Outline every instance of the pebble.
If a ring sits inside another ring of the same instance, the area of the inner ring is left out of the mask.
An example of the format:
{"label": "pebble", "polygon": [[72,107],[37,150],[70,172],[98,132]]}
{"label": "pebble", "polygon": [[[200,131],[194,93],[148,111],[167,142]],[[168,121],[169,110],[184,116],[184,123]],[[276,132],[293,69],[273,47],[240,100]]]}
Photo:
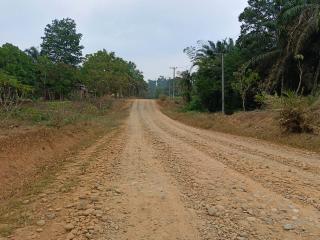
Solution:
{"label": "pebble", "polygon": [[66,238],[67,240],[71,240],[75,238],[74,234],[70,232],[67,236]]}
{"label": "pebble", "polygon": [[74,229],[74,225],[70,223],[64,225],[64,229],[67,231],[70,231]]}
{"label": "pebble", "polygon": [[250,222],[255,222],[256,220],[256,218],[254,217],[247,217],[247,220]]}
{"label": "pebble", "polygon": [[284,224],[283,227],[283,229],[287,231],[294,230],[295,228],[293,224]]}
{"label": "pebble", "polygon": [[90,233],[86,233],[85,236],[89,239],[93,238],[92,237],[92,234]]}
{"label": "pebble", "polygon": [[213,207],[208,207],[207,210],[207,212],[209,216],[213,216],[217,217],[220,216],[220,215],[217,209]]}
{"label": "pebble", "polygon": [[213,216],[217,217],[221,216],[224,212],[225,210],[223,206],[219,205],[218,205],[214,207],[207,207],[207,211],[209,216]]}
{"label": "pebble", "polygon": [[46,224],[45,220],[39,220],[39,222],[38,220],[36,224],[39,226],[44,226]]}
{"label": "pebble", "polygon": [[87,201],[81,200],[80,201],[78,206],[78,210],[83,210],[87,209]]}
{"label": "pebble", "polygon": [[55,219],[56,215],[57,214],[51,213],[47,213],[49,214],[46,214],[47,219],[51,220]]}

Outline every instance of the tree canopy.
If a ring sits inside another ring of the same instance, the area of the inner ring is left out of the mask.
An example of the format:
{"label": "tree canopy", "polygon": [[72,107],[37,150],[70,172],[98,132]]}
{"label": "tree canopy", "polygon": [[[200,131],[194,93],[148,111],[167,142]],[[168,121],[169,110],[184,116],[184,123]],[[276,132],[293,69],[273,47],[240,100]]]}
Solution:
{"label": "tree canopy", "polygon": [[112,52],[108,53],[105,49],[96,53],[87,55],[83,64],[82,73],[83,78],[83,82],[93,91],[98,95],[101,96],[105,94],[111,94],[123,96],[141,96],[144,94],[144,90],[146,90],[146,83],[144,80],[142,72],[138,70],[133,62],[128,62],[117,56]]}
{"label": "tree canopy", "polygon": [[75,66],[82,62],[82,49],[84,48],[80,43],[82,37],[82,33],[77,33],[76,29],[76,25],[75,21],[69,18],[65,18],[61,20],[54,19],[52,23],[47,25],[44,32],[44,36],[42,38],[43,41],[41,45],[41,54],[47,56],[55,63],[63,63]]}
{"label": "tree canopy", "polygon": [[17,47],[9,43],[5,44],[0,47],[0,66],[2,91],[6,85],[10,91],[15,88],[17,92],[22,92],[23,89],[32,89],[32,91],[23,91],[25,97],[27,92],[31,98],[56,99],[63,99],[73,97],[74,92],[78,90],[79,86],[83,86],[91,95],[98,96],[102,96],[106,94],[112,94],[115,96],[143,96],[147,88],[147,84],[144,80],[143,74],[133,62],[124,60],[113,53],[102,50],[92,54],[88,54],[84,59],[82,56],[82,51],[83,47],[80,43],[82,37],[82,33],[77,33],[76,24],[73,19],[68,18],[60,20],[54,20],[45,27],[44,34],[40,50],[33,46],[23,51]]}

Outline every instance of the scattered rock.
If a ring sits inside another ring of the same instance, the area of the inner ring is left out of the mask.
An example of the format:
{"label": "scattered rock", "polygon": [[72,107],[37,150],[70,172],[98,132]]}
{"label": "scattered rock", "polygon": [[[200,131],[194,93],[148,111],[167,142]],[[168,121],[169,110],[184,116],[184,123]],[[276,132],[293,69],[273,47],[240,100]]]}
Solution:
{"label": "scattered rock", "polygon": [[287,231],[294,230],[295,228],[296,227],[292,224],[284,224],[283,227],[283,229]]}
{"label": "scattered rock", "polygon": [[74,229],[74,225],[70,223],[64,225],[64,229],[67,231],[70,231]]}
{"label": "scattered rock", "polygon": [[44,226],[46,224],[45,220],[40,220],[35,223],[39,226]]}
{"label": "scattered rock", "polygon": [[221,216],[221,210],[220,210],[216,207],[207,207],[207,212],[209,216],[213,216],[217,217]]}
{"label": "scattered rock", "polygon": [[86,210],[87,208],[87,201],[83,200],[80,200],[79,204],[78,205],[78,210]]}
{"label": "scattered rock", "polygon": [[74,207],[74,204],[69,204],[64,208],[70,208]]}
{"label": "scattered rock", "polygon": [[70,232],[67,236],[66,238],[67,240],[71,240],[75,238],[74,234]]}
{"label": "scattered rock", "polygon": [[247,240],[249,238],[243,237],[239,236],[241,237],[237,237],[237,240]]}
{"label": "scattered rock", "polygon": [[92,237],[92,234],[90,233],[86,233],[85,236],[89,239],[93,238]]}
{"label": "scattered rock", "polygon": [[247,217],[247,220],[250,222],[255,222],[256,220],[256,218],[254,217]]}
{"label": "scattered rock", "polygon": [[56,215],[55,213],[49,213],[47,214],[46,215],[47,219],[51,220],[55,219]]}
{"label": "scattered rock", "polygon": [[95,216],[98,217],[102,217],[103,213],[101,210],[96,210],[95,212]]}

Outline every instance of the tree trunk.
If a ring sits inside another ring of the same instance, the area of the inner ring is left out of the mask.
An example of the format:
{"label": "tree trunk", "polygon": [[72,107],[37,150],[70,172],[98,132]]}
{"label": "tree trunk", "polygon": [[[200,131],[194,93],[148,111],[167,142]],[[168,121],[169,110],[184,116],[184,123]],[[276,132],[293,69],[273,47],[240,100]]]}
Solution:
{"label": "tree trunk", "polygon": [[284,85],[284,75],[282,75],[281,82],[281,94],[280,92],[281,96],[283,95]]}
{"label": "tree trunk", "polygon": [[299,83],[298,87],[296,91],[296,94],[299,94],[300,89],[302,84],[303,70],[301,65],[300,62],[298,66],[299,70]]}
{"label": "tree trunk", "polygon": [[318,80],[320,72],[320,61],[319,59],[318,65],[316,70],[316,74],[315,74],[313,87],[312,92],[312,94],[316,94],[315,93],[317,89],[318,84]]}
{"label": "tree trunk", "polygon": [[242,97],[242,103],[243,111],[245,112],[246,111],[245,102],[246,97],[244,94]]}

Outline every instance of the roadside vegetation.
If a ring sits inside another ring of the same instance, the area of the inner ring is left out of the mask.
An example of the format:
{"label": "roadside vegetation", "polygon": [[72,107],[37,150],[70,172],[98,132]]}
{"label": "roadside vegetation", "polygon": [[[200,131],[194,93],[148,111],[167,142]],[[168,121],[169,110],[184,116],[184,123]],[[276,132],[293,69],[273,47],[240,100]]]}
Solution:
{"label": "roadside vegetation", "polygon": [[69,124],[73,124],[96,118],[105,114],[116,99],[121,99],[127,97],[143,97],[147,86],[142,73],[133,62],[122,59],[113,52],[109,52],[105,49],[83,56],[82,52],[84,48],[81,44],[82,34],[77,32],[76,22],[68,17],[60,20],[56,19],[45,27],[40,49],[33,47],[23,50],[9,43],[0,46],[0,127],[3,132],[20,126],[33,125],[38,125],[50,127],[62,127]]}
{"label": "roadside vegetation", "polygon": [[[263,1],[249,0],[248,5],[238,17],[241,24],[241,34],[237,40],[228,38],[224,40],[215,42],[211,41],[198,41],[196,45],[185,48],[184,51],[192,61],[192,68],[181,72],[175,80],[175,96],[180,96],[184,103],[176,105],[181,107],[178,112],[192,112],[188,116],[204,115],[196,112],[213,113],[222,112],[222,63],[224,63],[225,86],[224,90],[225,96],[225,111],[227,115],[235,114],[237,116],[241,115],[240,111],[263,111],[272,112],[279,134],[298,133],[319,134],[320,85],[319,80],[320,70],[319,41],[320,33],[319,2],[311,0],[283,1]],[[156,81],[149,81],[149,97],[172,98],[173,80],[161,77]],[[250,121],[250,119],[243,119],[243,121]],[[234,125],[229,128],[238,128]]]}
{"label": "roadside vegetation", "polygon": [[106,97],[104,98],[92,99],[84,101],[71,101],[67,100],[63,101],[37,101],[23,104],[13,109],[9,112],[0,112],[0,127],[10,129],[28,125],[37,126],[55,127],[60,128],[69,124],[73,124],[83,122],[90,121],[97,118],[102,117],[110,111],[115,103],[121,101],[110,97]]}
{"label": "roadside vegetation", "polygon": [[[317,116],[318,120],[313,120],[312,126],[314,130],[314,133],[306,132],[302,132],[298,134],[293,134],[285,131],[279,122],[283,122],[283,118],[279,112],[279,110],[269,109],[244,112],[240,111],[230,115],[224,115],[220,113],[214,113],[194,111],[190,111],[186,109],[182,99],[171,100],[163,98],[161,100],[157,100],[161,111],[169,117],[173,119],[194,127],[227,133],[240,136],[251,137],[268,141],[274,143],[320,152],[320,109],[312,113],[313,117]],[[288,119],[296,119],[296,114],[293,118]],[[288,124],[286,120],[285,125]]]}
{"label": "roadside vegetation", "polygon": [[41,48],[31,47],[25,50],[21,50],[8,42],[0,47],[0,109],[4,112],[9,112],[17,106],[22,103],[38,100],[48,100],[52,101],[57,100],[61,101],[94,98],[102,97],[106,95],[117,97],[144,96],[146,88],[146,83],[144,82],[142,72],[138,70],[136,66],[133,62],[127,61],[104,49],[92,54],[82,56],[82,51],[84,47],[80,44],[82,36],[76,29],[76,23],[71,18],[67,18],[60,20],[55,20],[46,26],[42,40]]}

